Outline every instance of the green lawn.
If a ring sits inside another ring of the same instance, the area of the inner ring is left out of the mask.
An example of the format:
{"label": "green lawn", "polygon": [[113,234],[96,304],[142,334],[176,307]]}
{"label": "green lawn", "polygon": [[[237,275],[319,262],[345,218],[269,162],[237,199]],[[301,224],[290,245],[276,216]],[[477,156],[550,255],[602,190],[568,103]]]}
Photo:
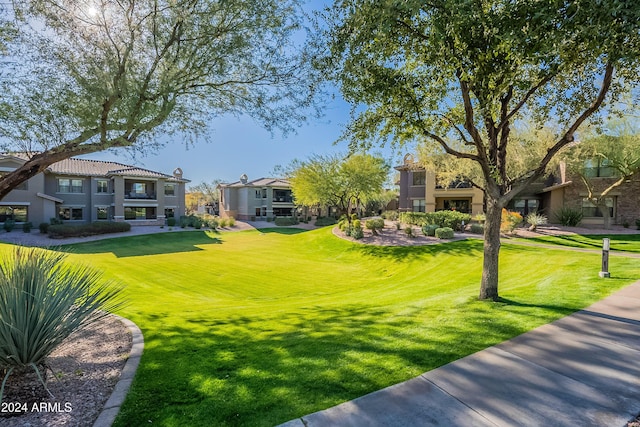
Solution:
{"label": "green lawn", "polygon": [[559,245],[571,247],[593,249],[602,249],[603,241],[604,237],[610,237],[611,250],[640,253],[640,234],[634,234],[630,235],[574,235],[554,236],[530,238],[524,240],[538,243]]}
{"label": "green lawn", "polygon": [[98,267],[127,284],[130,305],[119,313],[137,323],[144,332],[145,348],[141,365],[116,426],[213,426],[217,425],[272,426],[397,383],[580,309],[640,277],[639,260],[613,257],[611,261],[612,279],[599,279],[600,259],[597,255],[504,244],[501,256],[501,303],[477,302],[483,245],[477,239],[433,246],[398,248],[371,247],[340,240],[327,228],[306,232],[284,229],[215,234],[197,231],[113,239],[70,246],[71,257]]}

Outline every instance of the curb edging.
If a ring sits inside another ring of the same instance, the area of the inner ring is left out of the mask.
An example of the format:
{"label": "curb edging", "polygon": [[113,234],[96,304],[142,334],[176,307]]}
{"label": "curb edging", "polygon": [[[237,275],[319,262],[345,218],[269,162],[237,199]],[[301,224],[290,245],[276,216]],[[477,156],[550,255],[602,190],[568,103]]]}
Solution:
{"label": "curb edging", "polygon": [[138,367],[144,348],[144,339],[141,331],[137,325],[128,319],[115,315],[114,316],[128,328],[132,335],[132,345],[130,353],[121,373],[120,377],[97,419],[94,423],[92,427],[111,427],[117,416],[129,390]]}

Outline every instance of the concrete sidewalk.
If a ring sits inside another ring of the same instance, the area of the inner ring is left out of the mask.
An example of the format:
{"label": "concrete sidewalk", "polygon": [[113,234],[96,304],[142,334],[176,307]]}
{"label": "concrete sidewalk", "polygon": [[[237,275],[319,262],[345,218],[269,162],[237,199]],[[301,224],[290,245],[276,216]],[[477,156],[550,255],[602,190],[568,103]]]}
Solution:
{"label": "concrete sidewalk", "polygon": [[286,427],[347,426],[361,427],[380,426],[624,426],[640,412],[640,281],[579,312],[401,383],[325,410],[280,425]]}

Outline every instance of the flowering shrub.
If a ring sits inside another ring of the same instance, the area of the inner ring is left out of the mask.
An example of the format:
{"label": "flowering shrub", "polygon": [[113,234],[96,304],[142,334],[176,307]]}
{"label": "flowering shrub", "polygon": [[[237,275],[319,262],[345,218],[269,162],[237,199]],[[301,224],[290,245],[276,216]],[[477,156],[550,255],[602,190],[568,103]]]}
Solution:
{"label": "flowering shrub", "polygon": [[516,212],[509,211],[505,209],[502,209],[502,214],[501,231],[511,233],[513,233],[516,228],[524,221],[522,215]]}

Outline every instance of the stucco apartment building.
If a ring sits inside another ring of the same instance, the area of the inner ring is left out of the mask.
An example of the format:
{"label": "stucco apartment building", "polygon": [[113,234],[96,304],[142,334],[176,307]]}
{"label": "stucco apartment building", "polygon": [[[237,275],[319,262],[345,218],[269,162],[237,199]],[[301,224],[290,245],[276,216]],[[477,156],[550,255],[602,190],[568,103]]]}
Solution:
{"label": "stucco apartment building", "polygon": [[[43,222],[49,222],[51,218],[57,218],[70,223],[82,223],[98,221],[126,221],[136,225],[164,225],[166,217],[178,217],[185,214],[185,185],[188,181],[182,177],[182,170],[178,168],[170,175],[120,163],[72,158],[51,165],[46,171],[31,178],[13,191],[0,201],[0,224],[9,219],[18,222],[32,222],[35,226]],[[25,158],[19,155],[0,155],[0,172],[5,174],[15,169],[25,162]]]}
{"label": "stucco apartment building", "polygon": [[221,184],[218,187],[220,191],[219,213],[220,217],[233,217],[240,220],[264,220],[282,216],[292,216],[296,207],[294,203],[290,184],[288,180],[279,178],[261,178],[249,181],[247,175],[243,174],[237,182]]}
{"label": "stucco apartment building", "polygon": [[[482,191],[462,181],[453,183],[445,188],[437,185],[435,174],[426,170],[415,161],[413,155],[407,154],[402,165],[395,167],[400,173],[400,184],[399,211],[430,212],[440,210],[455,210],[474,215],[484,212],[484,195]],[[603,225],[603,212],[589,201],[587,188],[579,176],[570,176],[562,163],[556,171],[545,179],[533,184],[510,202],[508,208],[524,215],[536,211],[545,214],[552,223],[557,222],[556,213],[564,207],[583,211],[583,225]],[[635,221],[640,218],[640,176],[636,176],[611,193],[607,201],[613,224],[625,224],[635,225]],[[586,172],[597,191],[601,191],[617,180],[614,171],[597,163],[588,162]]]}

